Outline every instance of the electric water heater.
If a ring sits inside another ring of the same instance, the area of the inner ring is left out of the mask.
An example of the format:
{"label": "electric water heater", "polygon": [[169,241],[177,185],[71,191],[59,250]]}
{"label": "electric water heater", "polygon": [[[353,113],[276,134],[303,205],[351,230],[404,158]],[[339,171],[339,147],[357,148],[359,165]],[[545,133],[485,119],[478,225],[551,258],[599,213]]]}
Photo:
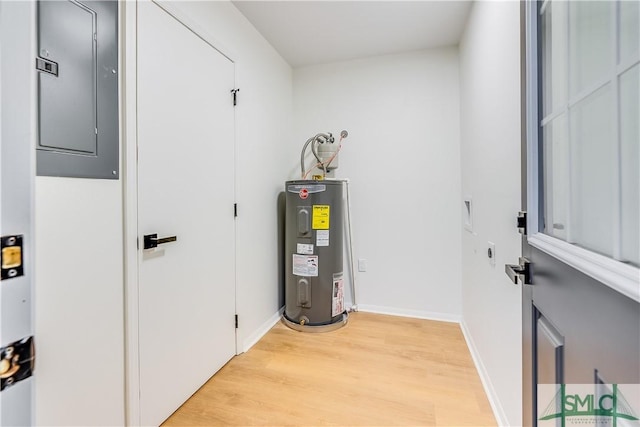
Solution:
{"label": "electric water heater", "polygon": [[285,309],[283,319],[285,324],[294,329],[308,331],[325,331],[339,328],[347,322],[347,314],[344,307],[343,248],[343,181],[333,180],[296,180],[286,182],[285,271]]}

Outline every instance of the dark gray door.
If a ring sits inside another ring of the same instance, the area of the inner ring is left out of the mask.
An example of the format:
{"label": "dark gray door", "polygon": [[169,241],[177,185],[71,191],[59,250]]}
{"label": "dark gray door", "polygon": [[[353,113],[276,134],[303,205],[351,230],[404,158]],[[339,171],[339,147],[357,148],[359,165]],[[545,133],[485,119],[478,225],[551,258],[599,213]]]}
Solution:
{"label": "dark gray door", "polygon": [[[520,274],[523,300],[523,425],[538,426],[551,402],[538,396],[541,384],[594,384],[620,384],[640,384],[640,263],[639,158],[638,106],[640,73],[639,56],[639,2],[604,1],[582,2],[523,2],[523,124],[523,205],[527,215],[520,272],[507,268],[512,273],[526,273],[525,263],[529,263],[529,279]],[[632,406],[629,416],[640,409]],[[558,410],[565,404],[564,395]]]}

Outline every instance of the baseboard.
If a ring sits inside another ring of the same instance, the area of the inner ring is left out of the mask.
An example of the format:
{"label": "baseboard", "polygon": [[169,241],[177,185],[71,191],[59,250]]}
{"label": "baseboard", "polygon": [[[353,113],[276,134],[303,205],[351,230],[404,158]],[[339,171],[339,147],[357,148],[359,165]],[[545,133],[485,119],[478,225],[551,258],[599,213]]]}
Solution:
{"label": "baseboard", "polygon": [[358,304],[358,311],[369,312],[379,314],[416,318],[440,321],[459,323],[461,319],[459,315],[444,313],[414,310],[403,309],[392,307]]}
{"label": "baseboard", "polygon": [[492,409],[495,418],[499,426],[509,426],[509,425],[506,415],[502,406],[478,351],[464,320],[463,319],[460,323],[462,332],[481,380],[484,389]]}
{"label": "baseboard", "polygon": [[249,336],[243,340],[242,352],[246,352],[262,338],[281,318],[282,314],[284,311],[284,307],[282,307],[272,316],[266,321],[256,330]]}

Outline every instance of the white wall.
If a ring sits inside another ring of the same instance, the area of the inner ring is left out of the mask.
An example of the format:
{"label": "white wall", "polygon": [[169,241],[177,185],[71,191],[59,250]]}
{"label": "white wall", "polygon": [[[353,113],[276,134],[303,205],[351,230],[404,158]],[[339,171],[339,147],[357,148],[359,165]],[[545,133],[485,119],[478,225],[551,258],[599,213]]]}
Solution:
{"label": "white wall", "polygon": [[[462,265],[463,325],[500,424],[521,425],[521,304],[520,287],[511,283],[504,272],[504,263],[517,264],[520,252],[520,236],[515,228],[516,215],[520,208],[520,33],[519,2],[501,2],[479,1],[474,3],[460,47],[461,105],[461,138],[462,192],[473,199],[473,232],[462,231]],[[496,243],[496,265],[491,267],[487,255],[487,241]],[[464,202],[459,200],[460,211]]]}
{"label": "white wall", "polygon": [[197,2],[173,2],[173,6],[179,9],[218,41],[221,48],[235,63],[236,87],[240,88],[236,110],[236,192],[239,216],[236,222],[237,310],[239,317],[238,352],[245,351],[270,326],[281,305],[279,288],[277,199],[284,186],[288,171],[297,154],[290,146],[292,139],[290,134],[292,107],[292,69],[235,7],[229,1]]}
{"label": "white wall", "polygon": [[123,297],[122,222],[122,181],[43,177],[36,177],[36,346],[37,354],[35,411],[37,425],[120,425],[124,423],[124,320]]}
{"label": "white wall", "polygon": [[355,257],[368,260],[368,271],[358,275],[358,304],[360,309],[446,319],[458,319],[461,312],[460,281],[460,168],[458,48],[452,47],[314,66],[294,70],[294,124],[298,156],[305,140],[319,131],[339,133],[343,129],[349,130],[349,137],[344,141],[337,177],[348,177],[351,181]]}
{"label": "white wall", "polygon": [[124,326],[122,181],[70,178],[36,177],[35,190],[35,260],[36,264],[35,285],[35,336],[37,359],[35,375],[35,424],[40,425],[121,425],[125,422],[124,407]]}

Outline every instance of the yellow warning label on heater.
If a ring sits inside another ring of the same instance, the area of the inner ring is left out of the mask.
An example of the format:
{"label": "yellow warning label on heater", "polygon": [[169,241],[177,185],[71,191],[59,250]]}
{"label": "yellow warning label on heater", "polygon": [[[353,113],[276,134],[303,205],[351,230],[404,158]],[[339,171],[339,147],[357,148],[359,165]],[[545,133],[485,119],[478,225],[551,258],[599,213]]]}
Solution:
{"label": "yellow warning label on heater", "polygon": [[312,224],[312,229],[323,230],[328,230],[330,227],[330,205],[313,205]]}

